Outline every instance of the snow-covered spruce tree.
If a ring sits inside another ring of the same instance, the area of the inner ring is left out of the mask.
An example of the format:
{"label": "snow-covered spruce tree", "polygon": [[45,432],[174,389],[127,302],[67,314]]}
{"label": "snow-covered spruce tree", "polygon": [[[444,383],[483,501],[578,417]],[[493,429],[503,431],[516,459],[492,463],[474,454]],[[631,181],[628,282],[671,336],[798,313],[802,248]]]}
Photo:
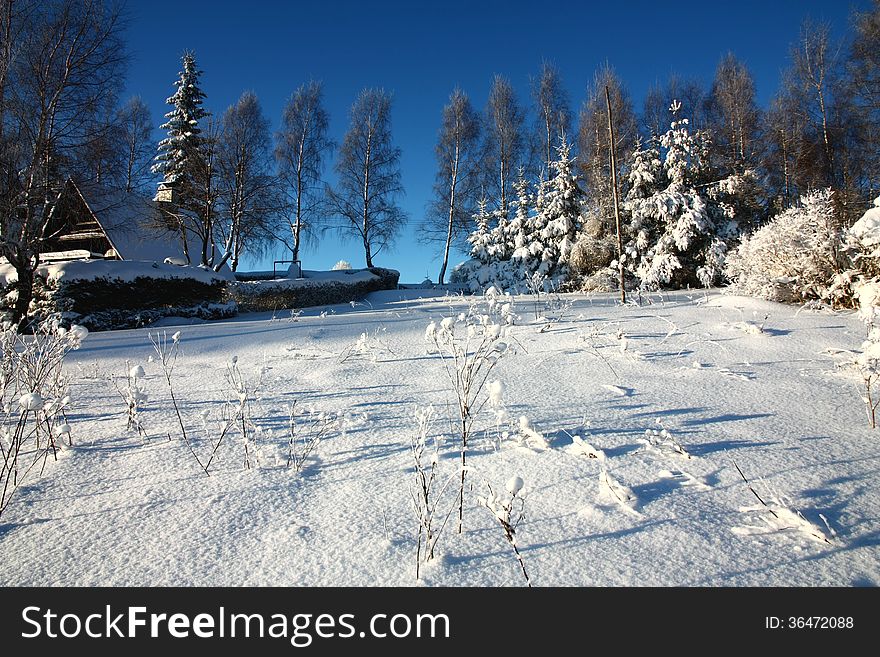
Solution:
{"label": "snow-covered spruce tree", "polygon": [[173,108],[164,117],[168,120],[160,126],[169,135],[160,141],[152,172],[163,175],[156,198],[167,202],[164,216],[169,225],[180,232],[185,254],[189,260],[189,251],[187,246],[185,213],[194,212],[198,204],[197,177],[201,155],[202,137],[199,122],[209,114],[202,106],[205,95],[199,86],[199,78],[202,73],[196,66],[196,60],[192,53],[188,52],[183,54],[183,67],[174,83],[176,91],[164,101]]}
{"label": "snow-covered spruce tree", "polygon": [[518,179],[514,184],[514,190],[517,198],[512,202],[515,210],[512,220],[507,224],[506,242],[512,259],[520,261],[528,260],[530,256],[528,248],[530,244],[530,235],[534,229],[532,212],[534,201],[530,192],[530,185],[525,176],[524,168],[520,167]]}
{"label": "snow-covered spruce tree", "polygon": [[674,117],[670,128],[659,140],[660,150],[638,148],[634,154],[630,177],[631,189],[624,204],[625,211],[632,216],[632,231],[635,236],[626,247],[628,268],[639,278],[643,287],[652,288],[698,285],[708,286],[717,283],[721,277],[724,254],[727,248],[710,207],[706,192],[698,191],[705,178],[704,162],[708,148],[708,136],[702,132],[690,133],[687,118],[677,118],[681,105],[676,100],[671,107]]}
{"label": "snow-covered spruce tree", "polygon": [[837,225],[832,191],[828,189],[811,192],[801,197],[797,204],[774,218],[766,225],[745,239],[727,257],[725,272],[732,282],[732,289],[740,293],[778,301],[827,300],[836,275],[845,270],[845,260],[842,254],[843,236]]}
{"label": "snow-covered spruce tree", "polygon": [[493,247],[492,242],[493,237],[490,228],[490,222],[492,217],[492,213],[488,208],[488,200],[485,196],[478,201],[478,208],[474,218],[476,228],[468,237],[468,241],[471,246],[470,253],[472,259],[484,265],[489,263],[491,258],[490,253]]}
{"label": "snow-covered spruce tree", "polygon": [[532,244],[528,249],[533,255],[532,261],[525,264],[531,274],[536,272],[559,284],[566,279],[568,274],[568,264],[581,221],[581,201],[583,194],[576,182],[574,170],[574,159],[570,153],[570,147],[563,136],[557,151],[557,158],[551,162],[551,179],[541,184],[544,193],[539,195],[539,203],[531,236]]}
{"label": "snow-covered spruce tree", "polygon": [[513,204],[516,209],[514,217],[508,221],[501,213],[488,211],[487,203],[483,201],[475,218],[478,227],[468,238],[471,248],[471,260],[457,268],[456,277],[462,279],[475,291],[480,291],[491,285],[506,291],[525,293],[532,288],[537,277],[546,285],[557,287],[568,279],[568,263],[581,221],[581,192],[576,183],[570,148],[564,140],[557,149],[557,160],[551,162],[553,174],[550,180],[541,182],[534,200],[529,192],[529,184],[521,173],[516,185],[517,199]]}
{"label": "snow-covered spruce tree", "polygon": [[509,225],[498,210],[489,210],[489,200],[484,196],[478,203],[477,211],[473,216],[476,228],[467,238],[470,248],[471,259],[457,266],[450,277],[451,282],[467,286],[474,293],[481,292],[488,287],[494,286],[504,289],[510,288],[509,273],[506,266],[506,261],[509,257],[508,237]]}
{"label": "snow-covered spruce tree", "polygon": [[183,68],[174,84],[177,91],[165,101],[173,107],[165,116],[167,120],[160,129],[167,131],[167,137],[160,141],[152,172],[163,176],[157,196],[158,201],[170,199],[165,215],[171,225],[180,232],[184,245],[185,254],[189,257],[186,241],[186,225],[183,212],[195,212],[198,207],[198,186],[196,182],[202,139],[199,123],[208,113],[202,106],[205,96],[199,85],[199,78],[202,72],[197,68],[193,54],[187,51],[182,58]]}

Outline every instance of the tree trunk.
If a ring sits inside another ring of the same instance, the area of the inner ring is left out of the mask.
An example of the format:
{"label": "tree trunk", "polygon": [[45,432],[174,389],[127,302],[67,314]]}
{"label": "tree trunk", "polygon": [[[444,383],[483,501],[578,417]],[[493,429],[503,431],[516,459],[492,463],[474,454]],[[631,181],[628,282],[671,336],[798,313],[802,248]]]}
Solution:
{"label": "tree trunk", "polygon": [[364,237],[365,259],[367,268],[372,268],[373,266],[371,247],[369,241]]}
{"label": "tree trunk", "polygon": [[442,263],[438,278],[438,284],[443,285],[448,262],[452,238],[455,215],[456,192],[458,168],[460,155],[460,148],[457,142],[455,149],[455,153],[453,161],[452,174],[450,186],[449,207],[447,233]]}
{"label": "tree trunk", "polygon": [[34,272],[28,263],[16,262],[14,266],[18,277],[17,288],[18,296],[12,312],[12,323],[16,325],[19,333],[24,332],[28,325],[28,312],[33,296]]}
{"label": "tree trunk", "polygon": [[610,144],[610,162],[612,178],[614,205],[617,238],[618,254],[619,281],[621,296],[621,303],[626,303],[626,292],[625,287],[622,233],[619,208],[619,199],[617,179],[616,149],[616,145],[614,133],[609,90],[606,85],[605,90],[606,100],[608,111],[608,121]]}

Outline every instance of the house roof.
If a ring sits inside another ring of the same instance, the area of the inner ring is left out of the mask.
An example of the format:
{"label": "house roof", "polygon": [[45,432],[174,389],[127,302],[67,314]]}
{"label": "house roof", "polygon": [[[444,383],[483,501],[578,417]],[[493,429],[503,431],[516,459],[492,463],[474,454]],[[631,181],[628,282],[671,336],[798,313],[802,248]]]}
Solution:
{"label": "house roof", "polygon": [[[75,201],[80,213],[87,212],[88,216],[78,217],[75,228],[67,222],[69,233],[63,234],[65,220],[62,214],[52,228],[62,234],[55,234],[49,243],[55,248],[42,256],[48,261],[62,261],[100,258],[109,243],[120,259],[134,262],[163,263],[170,259],[173,264],[185,264],[186,260],[178,233],[165,227],[162,222],[158,203],[138,195],[120,190],[112,190],[94,183],[77,185],[72,179],[67,179],[59,195],[52,213],[65,205],[64,201]],[[233,274],[225,262],[219,273],[228,279]],[[100,240],[100,253],[94,253],[95,243],[82,245],[87,240]],[[200,246],[191,241],[191,255]]]}
{"label": "house roof", "polygon": [[163,262],[167,257],[177,260],[185,258],[178,234],[163,227],[160,222],[158,205],[152,201],[138,195],[119,190],[111,190],[95,185],[79,187],[69,180],[69,183],[80,195],[121,259],[127,260]]}

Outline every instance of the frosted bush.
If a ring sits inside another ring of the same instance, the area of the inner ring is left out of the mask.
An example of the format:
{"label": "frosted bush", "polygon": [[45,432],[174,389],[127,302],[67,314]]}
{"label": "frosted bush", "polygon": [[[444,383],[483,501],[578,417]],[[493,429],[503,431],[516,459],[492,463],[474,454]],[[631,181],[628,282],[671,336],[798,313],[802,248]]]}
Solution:
{"label": "frosted bush", "polygon": [[11,327],[0,331],[0,427],[0,517],[10,503],[17,489],[32,477],[43,472],[50,457],[57,460],[63,436],[71,443],[71,429],[66,419],[66,412],[71,400],[68,391],[68,381],[63,372],[64,359],[69,351],[78,348],[88,332],[75,325],[69,330],[47,321],[35,330],[33,336],[21,336]]}
{"label": "frosted bush", "polygon": [[352,265],[348,261],[344,260],[339,260],[332,266],[332,271],[343,271],[352,270]]}
{"label": "frosted bush", "polygon": [[827,189],[811,192],[802,197],[797,204],[774,218],[765,226],[742,240],[741,244],[727,257],[726,273],[732,282],[732,290],[744,294],[777,301],[827,300],[835,275],[842,271],[844,262],[841,253],[843,246],[843,235],[836,225],[832,191]]}

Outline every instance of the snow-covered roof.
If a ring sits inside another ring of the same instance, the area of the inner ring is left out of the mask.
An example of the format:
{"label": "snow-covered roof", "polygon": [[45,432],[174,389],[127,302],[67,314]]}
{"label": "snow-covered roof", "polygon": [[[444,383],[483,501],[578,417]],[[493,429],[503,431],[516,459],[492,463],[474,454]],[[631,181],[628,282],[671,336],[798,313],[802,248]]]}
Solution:
{"label": "snow-covered roof", "polygon": [[164,262],[165,258],[180,259],[184,257],[182,246],[179,237],[176,232],[161,227],[158,204],[141,196],[123,191],[110,190],[95,185],[81,188],[79,191],[91,211],[100,224],[120,258],[126,260]]}

